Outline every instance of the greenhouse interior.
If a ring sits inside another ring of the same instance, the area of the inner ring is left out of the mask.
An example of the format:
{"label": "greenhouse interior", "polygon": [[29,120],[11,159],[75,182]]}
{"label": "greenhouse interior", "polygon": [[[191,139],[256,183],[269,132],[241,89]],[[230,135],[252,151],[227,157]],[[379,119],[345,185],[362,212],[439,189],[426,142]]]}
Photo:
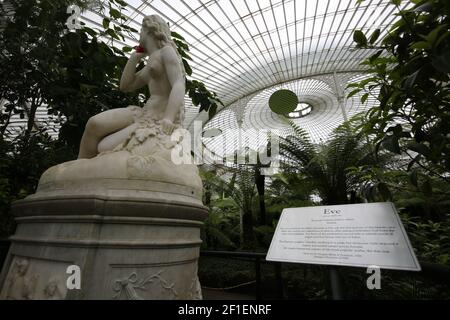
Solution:
{"label": "greenhouse interior", "polygon": [[450,2],[441,0],[1,0],[0,13],[0,300],[450,300]]}

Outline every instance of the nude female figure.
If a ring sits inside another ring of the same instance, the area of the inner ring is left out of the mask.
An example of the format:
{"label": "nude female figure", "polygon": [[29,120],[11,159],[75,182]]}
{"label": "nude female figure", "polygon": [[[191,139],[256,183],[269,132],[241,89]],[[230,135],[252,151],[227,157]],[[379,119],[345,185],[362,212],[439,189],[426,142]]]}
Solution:
{"label": "nude female figure", "polygon": [[[149,109],[158,116],[163,131],[169,136],[174,131],[176,118],[184,107],[185,83],[185,76],[181,59],[171,38],[169,27],[162,18],[156,15],[144,17],[140,36],[139,45],[145,49],[145,53],[136,52],[132,53],[123,72],[120,84],[120,90],[124,92],[131,92],[148,85],[151,95],[143,109]],[[132,108],[121,108],[106,111],[90,118],[87,124],[80,144],[79,159],[91,159],[100,153],[112,150],[126,140],[128,136],[134,132],[138,126]],[[140,71],[136,73],[137,64],[146,56],[149,56],[147,65]]]}

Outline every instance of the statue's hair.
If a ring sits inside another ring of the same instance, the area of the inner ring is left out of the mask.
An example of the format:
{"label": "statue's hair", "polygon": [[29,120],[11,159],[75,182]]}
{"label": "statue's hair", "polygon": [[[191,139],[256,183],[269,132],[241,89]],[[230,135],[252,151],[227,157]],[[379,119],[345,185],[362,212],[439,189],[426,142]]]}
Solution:
{"label": "statue's hair", "polygon": [[147,31],[147,33],[153,36],[157,40],[158,48],[160,49],[167,45],[172,46],[178,56],[180,65],[182,69],[183,75],[186,75],[185,69],[182,60],[182,58],[174,41],[172,40],[171,33],[169,26],[159,15],[151,15],[144,17],[142,28]]}

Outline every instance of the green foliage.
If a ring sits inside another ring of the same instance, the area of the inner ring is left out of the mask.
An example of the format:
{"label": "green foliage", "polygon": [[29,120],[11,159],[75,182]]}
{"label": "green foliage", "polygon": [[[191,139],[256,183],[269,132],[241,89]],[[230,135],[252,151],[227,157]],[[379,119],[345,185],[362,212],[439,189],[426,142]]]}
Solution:
{"label": "green foliage", "polygon": [[[223,167],[217,166],[207,171],[201,170],[204,187],[210,201],[204,201],[210,208],[210,217],[206,219],[203,237],[204,241],[204,248],[255,249],[267,250],[269,246],[278,220],[283,209],[287,207],[300,207],[314,205],[309,199],[309,190],[305,189],[303,185],[289,175],[281,174],[273,178],[265,187],[266,221],[262,223],[256,219],[258,211],[257,199],[255,189],[255,166]],[[248,220],[243,219],[245,213]],[[228,239],[232,242],[232,247]]]}
{"label": "green foliage", "polygon": [[259,244],[264,248],[269,248],[276,228],[276,224],[275,223],[271,226],[266,225],[262,225],[255,227],[254,228],[255,236]]}
{"label": "green foliage", "polygon": [[407,214],[402,214],[402,219],[411,241],[420,260],[442,264],[450,264],[450,220],[448,215],[439,222],[424,219],[421,217],[412,217]]}
{"label": "green foliage", "polygon": [[246,165],[237,165],[234,167],[216,167],[212,170],[208,171],[202,171],[201,174],[206,189],[213,191],[221,196],[225,195],[231,198],[240,215],[240,236],[239,247],[251,249],[255,246],[254,239],[255,241],[253,228],[254,220],[254,205],[256,193],[254,168]]}
{"label": "green foliage", "polygon": [[[412,8],[398,11],[398,19],[380,41],[376,39],[379,35],[373,34],[375,41],[367,41],[367,37],[360,31],[355,32],[354,37],[357,47],[369,50],[375,50],[373,55],[361,63],[368,67],[369,78],[348,86],[352,89],[349,96],[362,93],[376,97],[379,103],[368,111],[360,128],[365,134],[373,136],[377,145],[376,151],[379,156],[386,156],[386,151],[400,156],[395,157],[397,163],[387,170],[377,165],[361,166],[357,168],[349,168],[350,175],[363,182],[360,186],[361,194],[370,201],[392,200],[400,212],[409,235],[419,257],[425,260],[441,263],[448,263],[448,215],[449,209],[448,174],[450,167],[450,85],[450,70],[448,62],[450,57],[450,6],[448,1],[414,0]],[[401,1],[392,1],[398,8]]]}
{"label": "green foliage", "polygon": [[335,130],[331,138],[327,143],[320,145],[313,144],[304,130],[292,123],[295,134],[280,140],[280,153],[284,159],[284,168],[286,172],[292,174],[299,183],[310,188],[309,194],[314,193],[320,196],[324,204],[344,204],[357,201],[357,199],[353,199],[349,196],[358,188],[360,181],[351,178],[347,171],[348,168],[367,164],[379,163],[382,159],[376,158],[373,152],[374,148],[372,144],[366,142],[367,137],[361,132],[356,132],[354,123],[349,122],[341,126]]}
{"label": "green foliage", "polygon": [[[0,239],[12,233],[13,228],[13,224],[12,217],[8,213],[11,201],[11,186],[10,182],[7,176],[2,175],[0,179]],[[0,172],[7,172],[7,171],[11,165],[11,160],[6,154],[11,151],[13,145],[0,139]]]}
{"label": "green foliage", "polygon": [[299,179],[298,175],[287,172],[282,172],[271,177],[270,184],[266,187],[267,189],[265,200],[267,208],[267,220],[272,222],[275,227],[283,209],[287,208],[291,208],[312,206],[315,204],[309,199],[312,191],[311,185],[307,183],[304,179]]}
{"label": "green foliage", "polygon": [[[71,1],[31,0],[29,1],[12,1],[17,9],[14,19],[7,24],[0,34],[0,45],[3,49],[0,59],[0,87],[1,97],[8,102],[1,119],[2,134],[4,134],[12,114],[27,115],[28,123],[25,133],[29,135],[35,126],[35,114],[38,107],[46,106],[48,113],[61,119],[60,141],[71,147],[73,158],[77,152],[78,145],[86,122],[91,116],[108,109],[123,107],[132,104],[139,104],[139,94],[124,94],[117,89],[122,69],[127,61],[123,52],[104,42],[110,38],[123,38],[126,28],[123,24],[125,18],[121,15],[113,15],[107,30],[94,30],[85,26],[75,32],[69,32],[66,25],[68,17],[67,7],[74,3],[84,7],[87,1]],[[110,1],[109,12],[115,12],[124,7],[115,1]]]}
{"label": "green foliage", "polygon": [[222,101],[218,98],[217,94],[208,90],[202,82],[195,80],[188,79],[186,83],[186,89],[188,94],[192,101],[195,106],[200,106],[199,112],[207,111],[210,119],[216,114],[219,106],[223,106]]}
{"label": "green foliage", "polygon": [[[396,155],[388,165],[381,167],[377,163],[348,168],[347,172],[350,178],[356,181],[360,181],[358,191],[361,197],[370,202],[387,201],[392,201],[399,212],[416,253],[420,260],[445,264],[449,264],[450,249],[448,235],[450,231],[449,227],[450,195],[447,182],[437,177],[430,176],[427,168],[415,168],[408,171],[409,160]],[[377,157],[391,157],[392,153],[380,150]]]}
{"label": "green foliage", "polygon": [[[267,250],[281,211],[287,207],[298,207],[315,205],[309,200],[311,194],[318,194],[328,201],[327,192],[335,192],[336,188],[346,186],[348,192],[342,193],[341,203],[367,200],[371,202],[386,201],[394,201],[419,260],[445,264],[449,264],[450,250],[449,239],[450,229],[448,213],[450,204],[447,183],[438,177],[430,177],[427,170],[420,167],[408,171],[409,160],[385,150],[376,151],[376,146],[371,137],[361,131],[361,118],[357,116],[336,130],[327,143],[319,145],[313,144],[302,129],[294,126],[294,135],[281,140],[281,152],[286,160],[284,171],[272,178],[266,188],[267,224],[254,227],[255,237],[261,248]],[[383,270],[382,290],[367,290],[366,284],[367,276],[364,270],[356,268],[341,268],[344,279],[346,296],[351,299],[413,299],[448,298],[448,285],[419,276],[396,271]],[[316,266],[308,268],[287,264],[283,266],[284,292],[289,298],[318,299],[327,299],[330,295],[326,268]],[[210,261],[214,258],[207,258],[208,262],[203,259],[200,265],[200,278],[211,287],[229,287],[255,280],[251,266],[246,266],[232,260]],[[235,229],[239,222],[228,218],[229,212],[240,210],[232,198],[216,202],[213,210],[217,221],[224,220],[222,231]],[[268,266],[267,270],[263,268],[263,295],[271,296],[275,287],[270,287],[274,278],[272,266]],[[226,186],[219,194],[227,194],[224,190],[237,185],[237,176],[231,175],[226,181]],[[221,271],[224,265],[235,266],[227,270],[226,278]],[[204,182],[208,183],[218,174],[214,171]],[[243,292],[249,289],[248,285],[236,290]]]}
{"label": "green foliage", "polygon": [[231,198],[226,199],[217,199],[213,200],[210,206],[210,211],[208,216],[204,223],[202,238],[204,240],[203,244],[203,248],[218,250],[232,250],[238,248],[240,234],[239,229],[239,222],[240,218],[239,209]]}
{"label": "green foliage", "polygon": [[0,170],[1,174],[0,181],[0,239],[9,236],[14,230],[14,225],[12,217],[9,212],[10,205],[13,201],[18,200],[34,192],[40,177],[45,170],[49,167],[67,160],[66,157],[69,153],[65,146],[54,140],[43,132],[34,132],[27,136],[24,132],[12,140],[5,140],[0,137]]}
{"label": "green foliage", "polygon": [[190,51],[189,46],[184,38],[176,32],[172,32],[172,37],[182,58],[182,61],[187,75],[186,84],[186,91],[191,99],[193,104],[200,107],[199,112],[205,111],[208,112],[210,120],[215,115],[217,111],[220,106],[224,106],[222,102],[218,97],[216,93],[210,91],[206,88],[205,84],[197,80],[191,78],[193,72],[189,62],[193,60],[188,53]]}
{"label": "green foliage", "polygon": [[[375,135],[377,143],[393,153],[406,153],[411,159],[410,167],[417,163],[426,166],[430,174],[435,175],[447,180],[445,173],[450,171],[450,62],[450,22],[449,18],[450,8],[449,2],[445,0],[432,1],[426,0],[415,0],[412,8],[398,12],[398,19],[386,35],[375,45],[380,34],[379,30],[372,34],[369,41],[362,31],[358,30],[354,32],[354,39],[358,48],[377,50],[374,54],[361,64],[368,67],[370,78],[348,86],[354,89],[348,96],[363,92],[362,100],[371,95],[378,99],[379,105],[373,107],[367,112],[364,127],[366,133]],[[393,1],[393,5],[399,6],[399,1]]]}
{"label": "green foliage", "polygon": [[361,166],[358,168],[348,168],[348,174],[357,180],[364,182],[360,186],[359,193],[369,201],[394,201],[398,209],[408,211],[410,215],[416,216],[420,216],[425,219],[439,220],[444,219],[450,207],[448,187],[447,183],[440,179],[431,177],[426,174],[426,170],[415,169],[409,173],[407,170],[407,161],[395,157],[397,164],[396,168],[383,169],[376,166]]}

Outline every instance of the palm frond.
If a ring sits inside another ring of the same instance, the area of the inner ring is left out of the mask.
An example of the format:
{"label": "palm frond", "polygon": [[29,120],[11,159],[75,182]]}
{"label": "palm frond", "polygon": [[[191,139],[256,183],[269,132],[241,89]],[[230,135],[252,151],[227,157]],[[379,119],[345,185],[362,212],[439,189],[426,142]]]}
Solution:
{"label": "palm frond", "polygon": [[379,163],[380,159],[376,158],[373,145],[369,141],[368,137],[363,134],[361,130],[357,130],[359,120],[355,118],[343,124],[334,130],[326,143],[319,145],[312,143],[306,131],[301,128],[290,120],[286,120],[291,126],[294,134],[280,140],[280,154],[282,158],[283,168],[288,172],[299,174],[310,181],[313,189],[317,191],[324,203],[331,204],[345,204],[348,200],[348,194],[355,189],[359,181],[351,178],[347,169],[350,167],[357,167],[364,163]]}

